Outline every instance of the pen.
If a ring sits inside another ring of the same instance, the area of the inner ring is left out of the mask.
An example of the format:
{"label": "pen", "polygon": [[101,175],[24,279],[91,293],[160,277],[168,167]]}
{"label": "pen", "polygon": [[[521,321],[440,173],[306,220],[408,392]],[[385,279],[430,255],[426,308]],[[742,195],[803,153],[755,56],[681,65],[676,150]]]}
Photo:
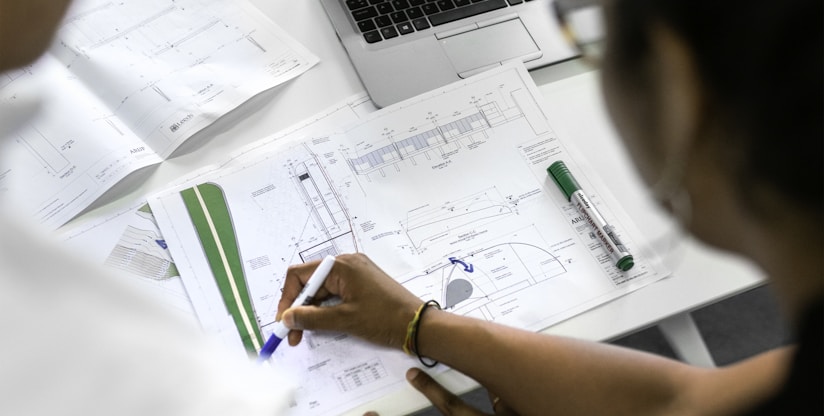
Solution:
{"label": "pen", "polygon": [[563,161],[556,161],[547,168],[549,175],[556,183],[570,202],[572,202],[585,219],[595,230],[596,235],[610,255],[615,261],[618,268],[624,272],[634,267],[634,259],[617,235],[613,227],[609,225],[581,188]]}
{"label": "pen", "polygon": [[[335,256],[329,255],[325,257],[314,271],[290,307],[307,305],[311,303],[316,293],[324,283],[335,262]],[[288,334],[290,330],[280,321],[275,323],[274,331],[262,348],[257,362],[262,362],[268,360],[274,352],[280,343]]]}

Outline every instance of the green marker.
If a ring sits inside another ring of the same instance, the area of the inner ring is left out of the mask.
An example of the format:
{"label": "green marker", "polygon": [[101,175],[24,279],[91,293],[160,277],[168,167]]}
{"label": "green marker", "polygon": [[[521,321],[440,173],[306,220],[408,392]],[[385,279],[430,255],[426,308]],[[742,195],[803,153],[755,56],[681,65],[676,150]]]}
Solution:
{"label": "green marker", "polygon": [[586,220],[595,230],[596,235],[606,249],[616,262],[616,266],[623,271],[631,269],[634,265],[633,257],[617,235],[613,227],[609,225],[583,191],[563,161],[556,161],[547,168],[549,175],[556,183],[569,201],[573,203]]}

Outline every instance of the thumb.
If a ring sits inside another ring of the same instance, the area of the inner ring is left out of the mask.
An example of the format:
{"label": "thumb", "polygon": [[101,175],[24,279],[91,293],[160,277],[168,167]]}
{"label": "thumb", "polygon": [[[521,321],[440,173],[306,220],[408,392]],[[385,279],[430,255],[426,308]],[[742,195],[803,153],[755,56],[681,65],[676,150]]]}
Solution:
{"label": "thumb", "polygon": [[287,309],[282,316],[282,321],[285,326],[291,330],[337,330],[340,325],[335,323],[341,319],[336,307],[300,306]]}
{"label": "thumb", "polygon": [[407,371],[406,376],[407,380],[413,387],[419,391],[444,415],[468,414],[482,414],[464,403],[460,398],[443,387],[430,376],[424,372],[416,368],[412,368]]}

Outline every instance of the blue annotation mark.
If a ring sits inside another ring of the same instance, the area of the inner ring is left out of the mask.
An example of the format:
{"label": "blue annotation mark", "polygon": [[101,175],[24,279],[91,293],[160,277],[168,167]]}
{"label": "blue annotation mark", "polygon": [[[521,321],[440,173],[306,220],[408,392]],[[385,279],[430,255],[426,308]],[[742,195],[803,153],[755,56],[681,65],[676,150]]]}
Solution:
{"label": "blue annotation mark", "polygon": [[463,266],[465,271],[471,274],[474,270],[474,268],[472,264],[467,265],[466,263],[460,260],[459,260],[455,257],[450,257],[449,259],[452,264],[459,264]]}

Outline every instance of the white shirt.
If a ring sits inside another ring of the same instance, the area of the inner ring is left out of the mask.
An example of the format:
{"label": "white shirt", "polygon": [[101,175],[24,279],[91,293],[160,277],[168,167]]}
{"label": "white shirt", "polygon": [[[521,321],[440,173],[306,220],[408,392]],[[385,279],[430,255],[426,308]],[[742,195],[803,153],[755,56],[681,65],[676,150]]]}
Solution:
{"label": "white shirt", "polygon": [[[123,280],[111,275],[112,271],[73,258],[56,244],[50,236],[8,208],[0,208],[0,415],[134,415],[147,416],[176,415],[275,415],[286,411],[294,388],[271,369],[255,365],[252,361],[227,352],[190,324],[137,292]],[[0,114],[0,140],[29,114],[38,109],[35,104],[18,107],[24,114]]]}
{"label": "white shirt", "polygon": [[221,350],[201,333],[152,301],[139,296],[120,280],[106,274],[104,270],[71,258],[46,238],[21,225],[24,221],[9,221],[9,213],[0,212],[0,335],[0,415],[273,415],[284,411],[292,391],[287,382],[274,378],[270,371]]}

